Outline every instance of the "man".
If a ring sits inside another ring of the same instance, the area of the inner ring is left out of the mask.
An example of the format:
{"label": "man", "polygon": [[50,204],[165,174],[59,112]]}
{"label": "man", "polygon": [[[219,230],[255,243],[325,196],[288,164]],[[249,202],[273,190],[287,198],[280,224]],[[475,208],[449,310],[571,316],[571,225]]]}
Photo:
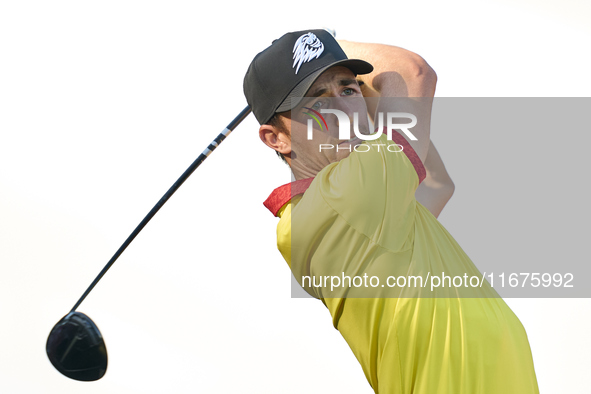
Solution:
{"label": "man", "polygon": [[[453,191],[453,185],[430,139],[430,109],[436,81],[435,73],[420,56],[396,47],[342,42],[346,52],[372,62],[347,58],[344,51],[328,32],[321,30],[287,33],[256,56],[245,76],[244,89],[247,100],[260,124],[259,135],[262,141],[281,155],[291,168],[296,181],[275,190],[264,204],[280,219],[278,226],[278,247],[302,286],[326,305],[332,316],[334,325],[347,341],[361,365],[370,384],[376,393],[537,393],[538,389],[527,336],[519,320],[487,283],[476,288],[456,286],[427,288],[415,282],[444,275],[478,277],[480,272],[436,219]],[[418,119],[410,131],[400,132],[384,119],[384,114]],[[385,286],[389,278],[414,278],[414,285]],[[379,126],[374,134],[370,133],[368,116]]]}

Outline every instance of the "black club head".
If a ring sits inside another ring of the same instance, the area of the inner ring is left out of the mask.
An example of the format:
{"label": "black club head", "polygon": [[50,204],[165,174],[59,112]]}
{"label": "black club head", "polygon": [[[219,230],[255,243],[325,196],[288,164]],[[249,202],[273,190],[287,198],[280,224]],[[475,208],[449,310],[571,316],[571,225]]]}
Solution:
{"label": "black club head", "polygon": [[107,353],[105,344],[99,329],[89,317],[79,312],[70,312],[59,321],[52,329],[47,340],[46,349],[49,360],[58,371],[69,378],[81,381],[94,381],[103,377],[107,368]]}

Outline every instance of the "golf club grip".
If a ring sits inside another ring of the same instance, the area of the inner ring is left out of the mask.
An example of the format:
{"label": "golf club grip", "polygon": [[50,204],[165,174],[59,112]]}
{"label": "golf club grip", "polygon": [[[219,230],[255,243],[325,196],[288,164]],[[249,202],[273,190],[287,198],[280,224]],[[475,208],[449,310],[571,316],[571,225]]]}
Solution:
{"label": "golf club grip", "polygon": [[95,286],[124,251],[147,224],[167,201],[200,165],[221,143],[250,113],[251,109],[247,105],[208,146],[199,156],[187,169],[164,195],[151,210],[142,221],[129,236],[90,285],[71,310],[71,312],[75,311]]}

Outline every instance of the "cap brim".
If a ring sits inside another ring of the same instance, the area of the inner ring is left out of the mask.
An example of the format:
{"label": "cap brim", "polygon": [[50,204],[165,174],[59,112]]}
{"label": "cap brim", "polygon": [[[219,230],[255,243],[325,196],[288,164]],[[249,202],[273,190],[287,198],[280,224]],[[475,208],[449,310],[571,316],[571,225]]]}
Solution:
{"label": "cap brim", "polygon": [[320,69],[315,71],[306,77],[292,90],[275,111],[275,113],[288,111],[296,107],[319,76],[331,67],[339,66],[348,67],[355,75],[363,74],[367,74],[373,71],[373,66],[368,62],[358,59],[345,59],[333,63]]}

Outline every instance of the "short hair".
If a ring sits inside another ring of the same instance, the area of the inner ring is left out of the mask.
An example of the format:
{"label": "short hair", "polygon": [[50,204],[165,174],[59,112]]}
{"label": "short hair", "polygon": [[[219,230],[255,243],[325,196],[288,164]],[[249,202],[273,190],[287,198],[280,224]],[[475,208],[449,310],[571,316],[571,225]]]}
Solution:
{"label": "short hair", "polygon": [[[272,126],[275,128],[284,133],[288,136],[290,136],[290,132],[289,130],[285,125],[282,119],[280,118],[281,114],[279,113],[275,113],[267,123],[264,124]],[[276,153],[285,164],[289,165],[283,154],[277,151],[275,151]]]}

